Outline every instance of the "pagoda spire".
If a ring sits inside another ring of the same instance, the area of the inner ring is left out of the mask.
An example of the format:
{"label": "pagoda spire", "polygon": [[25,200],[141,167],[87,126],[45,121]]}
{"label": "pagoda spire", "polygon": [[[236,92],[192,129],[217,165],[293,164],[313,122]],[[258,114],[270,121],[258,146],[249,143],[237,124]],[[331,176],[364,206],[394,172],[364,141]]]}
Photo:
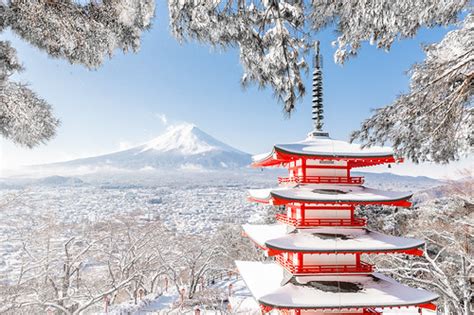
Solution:
{"label": "pagoda spire", "polygon": [[326,136],[329,135],[325,132],[323,132],[323,117],[323,98],[322,75],[322,58],[320,54],[319,41],[316,41],[315,44],[314,67],[313,75],[312,90],[312,118],[314,126],[313,132],[310,133],[311,136]]}

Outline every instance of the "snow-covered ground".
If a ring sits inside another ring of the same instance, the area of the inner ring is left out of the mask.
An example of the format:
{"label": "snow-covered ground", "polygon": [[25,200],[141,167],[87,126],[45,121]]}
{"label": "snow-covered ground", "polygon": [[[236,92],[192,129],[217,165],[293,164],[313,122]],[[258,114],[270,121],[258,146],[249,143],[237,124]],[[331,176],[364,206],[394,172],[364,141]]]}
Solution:
{"label": "snow-covered ground", "polygon": [[[18,256],[21,249],[20,234],[26,233],[36,225],[39,217],[51,217],[59,222],[77,225],[84,225],[109,219],[124,214],[131,214],[143,220],[161,221],[169,229],[179,233],[203,234],[212,233],[223,223],[240,224],[259,221],[266,212],[266,207],[247,202],[247,189],[271,187],[275,186],[277,171],[244,170],[231,172],[216,172],[208,171],[173,173],[147,172],[104,173],[78,177],[67,177],[55,176],[38,179],[0,179],[0,274],[7,275],[18,267]],[[366,185],[372,187],[403,190],[424,189],[439,183],[433,180],[425,178],[395,177],[390,175],[373,177],[369,174]],[[176,293],[170,292],[158,297],[150,297],[140,310],[143,314],[166,313],[173,309],[178,297]],[[236,282],[233,287],[236,294],[233,298],[241,297],[240,310],[233,310],[238,314],[247,314],[254,307],[248,293],[241,282]],[[174,311],[177,314],[192,313],[192,309]],[[229,282],[225,282],[222,286],[228,286]]]}

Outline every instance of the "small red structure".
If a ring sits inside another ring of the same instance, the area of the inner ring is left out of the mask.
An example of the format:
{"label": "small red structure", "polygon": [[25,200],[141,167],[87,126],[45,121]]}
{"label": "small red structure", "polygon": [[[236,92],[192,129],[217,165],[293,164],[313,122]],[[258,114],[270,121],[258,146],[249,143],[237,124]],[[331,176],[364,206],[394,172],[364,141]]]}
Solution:
{"label": "small red structure", "polygon": [[415,315],[419,308],[436,308],[431,302],[437,299],[437,295],[427,291],[408,287],[375,271],[375,266],[363,260],[369,254],[395,254],[422,255],[423,240],[386,235],[366,228],[366,219],[355,216],[355,208],[359,205],[381,205],[409,207],[411,193],[384,191],[363,186],[364,177],[352,176],[351,171],[355,168],[402,161],[395,158],[391,149],[382,147],[362,148],[358,145],[331,139],[327,133],[322,131],[322,86],[318,51],[316,55],[313,85],[313,111],[314,129],[303,142],[275,145],[270,153],[254,157],[253,167],[282,166],[288,168],[288,176],[278,178],[279,186],[271,189],[249,190],[251,201],[280,207],[284,211],[276,216],[278,223],[270,225],[243,225],[244,233],[270,257],[275,257],[272,263],[237,261],[237,266],[247,286],[260,306],[262,313],[289,314],[382,314],[384,309],[412,307]]}

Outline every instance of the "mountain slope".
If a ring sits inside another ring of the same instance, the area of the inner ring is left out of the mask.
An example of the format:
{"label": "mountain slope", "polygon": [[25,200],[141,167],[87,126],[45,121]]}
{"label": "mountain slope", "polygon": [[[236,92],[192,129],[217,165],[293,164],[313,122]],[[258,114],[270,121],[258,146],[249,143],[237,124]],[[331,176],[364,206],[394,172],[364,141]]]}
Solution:
{"label": "mountain slope", "polygon": [[237,168],[249,165],[251,161],[250,155],[234,148],[214,138],[197,127],[191,124],[183,124],[168,128],[165,133],[150,141],[141,145],[125,150],[99,156],[51,164],[49,166],[72,167],[82,166],[99,167],[104,166],[128,169],[134,170],[146,168],[187,169],[214,168]]}

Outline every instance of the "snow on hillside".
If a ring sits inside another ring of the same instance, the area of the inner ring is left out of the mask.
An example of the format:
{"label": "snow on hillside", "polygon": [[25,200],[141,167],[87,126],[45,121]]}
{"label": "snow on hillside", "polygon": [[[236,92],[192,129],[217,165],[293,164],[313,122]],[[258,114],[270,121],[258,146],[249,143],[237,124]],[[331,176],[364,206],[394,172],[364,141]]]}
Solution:
{"label": "snow on hillside", "polygon": [[216,139],[192,124],[187,123],[167,128],[165,133],[146,143],[124,150],[104,155],[38,166],[33,169],[42,169],[46,171],[59,170],[66,173],[72,169],[79,169],[95,171],[105,169],[145,170],[156,169],[177,169],[193,171],[207,169],[234,169],[248,166],[251,160],[250,155],[226,144]]}
{"label": "snow on hillside", "polygon": [[217,140],[201,130],[193,124],[186,123],[176,126],[172,126],[166,130],[167,132],[148,142],[140,147],[143,147],[142,152],[153,150],[159,152],[178,152],[184,155],[190,155],[199,154],[211,151],[222,150],[232,152],[239,154],[247,154]]}

